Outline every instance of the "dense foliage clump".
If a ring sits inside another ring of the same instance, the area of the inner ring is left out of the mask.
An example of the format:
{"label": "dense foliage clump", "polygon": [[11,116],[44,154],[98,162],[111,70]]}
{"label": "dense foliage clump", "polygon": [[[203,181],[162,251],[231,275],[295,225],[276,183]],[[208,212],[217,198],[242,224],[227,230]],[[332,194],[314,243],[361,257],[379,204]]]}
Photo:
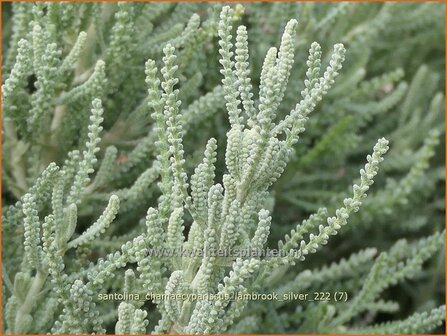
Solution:
{"label": "dense foliage clump", "polygon": [[3,333],[106,333],[129,334],[164,333],[198,334],[231,333],[413,333],[442,332],[445,314],[444,261],[445,240],[444,87],[444,3],[252,3],[223,6],[217,3],[124,3],[14,2],[3,7],[2,120],[2,191]]}

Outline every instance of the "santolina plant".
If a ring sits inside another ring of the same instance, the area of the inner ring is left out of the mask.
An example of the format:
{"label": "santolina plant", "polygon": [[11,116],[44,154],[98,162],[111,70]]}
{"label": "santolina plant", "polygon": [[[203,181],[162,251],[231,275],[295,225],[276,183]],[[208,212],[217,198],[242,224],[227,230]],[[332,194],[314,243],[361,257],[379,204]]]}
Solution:
{"label": "santolina plant", "polygon": [[441,331],[445,315],[444,290],[444,165],[440,143],[443,132],[444,5],[439,3],[255,3],[229,6],[207,3],[124,3],[18,2],[6,5],[4,16],[2,108],[3,151],[2,192],[3,332],[14,334],[97,334],[331,333],[420,333]]}

